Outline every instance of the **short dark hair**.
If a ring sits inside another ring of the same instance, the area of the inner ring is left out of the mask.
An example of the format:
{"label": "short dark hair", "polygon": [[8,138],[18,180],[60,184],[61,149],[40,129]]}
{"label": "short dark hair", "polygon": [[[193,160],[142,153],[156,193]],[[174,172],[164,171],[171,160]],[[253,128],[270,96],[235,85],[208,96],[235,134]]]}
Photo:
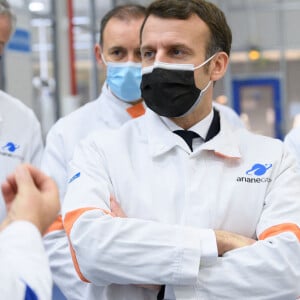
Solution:
{"label": "short dark hair", "polygon": [[172,19],[180,19],[185,20],[194,14],[198,15],[206,24],[210,31],[210,40],[206,46],[206,58],[208,58],[219,51],[223,51],[230,55],[232,36],[231,30],[226,20],[224,13],[214,4],[204,0],[157,0],[150,4],[146,11],[146,16],[141,28],[140,35],[141,40],[144,26],[149,16],[153,15],[160,18]]}
{"label": "short dark hair", "polygon": [[102,47],[103,43],[103,34],[106,26],[109,20],[113,18],[116,18],[120,20],[128,21],[132,19],[137,19],[144,18],[146,14],[146,9],[144,6],[135,4],[127,4],[123,5],[117,6],[111,10],[102,18],[100,26],[100,38],[99,42]]}

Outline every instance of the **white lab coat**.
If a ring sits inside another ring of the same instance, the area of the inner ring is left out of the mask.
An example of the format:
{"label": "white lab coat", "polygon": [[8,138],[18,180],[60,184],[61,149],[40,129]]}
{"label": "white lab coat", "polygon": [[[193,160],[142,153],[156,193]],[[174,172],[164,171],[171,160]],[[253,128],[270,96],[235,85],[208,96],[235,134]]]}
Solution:
{"label": "white lab coat", "polygon": [[[86,137],[90,133],[95,130],[109,128],[118,128],[131,118],[126,109],[132,106],[117,99],[104,84],[102,90],[102,92],[97,100],[89,103],[67,116],[59,120],[48,133],[45,150],[42,161],[42,169],[54,179],[58,185],[60,194],[60,198],[62,203],[65,195],[68,178],[67,171],[69,162],[72,158],[74,149],[81,139]],[[52,230],[44,237],[46,249],[49,256],[51,269],[53,274],[54,281],[60,288],[66,297],[73,300],[80,299],[84,296],[86,284],[80,281],[75,271],[72,263],[67,239],[64,229],[60,226],[54,226]],[[228,107],[215,103],[214,105],[229,121],[233,127],[242,127],[243,125],[235,112]]]}
{"label": "white lab coat", "polygon": [[[82,107],[61,119],[52,127],[47,136],[46,144],[42,162],[42,170],[51,176],[58,184],[61,202],[63,202],[68,179],[68,164],[73,155],[74,148],[80,140],[96,129],[111,128],[117,128],[132,118],[126,109],[133,106],[117,99],[108,89],[106,84],[103,84],[102,92],[97,100],[88,103]],[[73,263],[71,259],[67,237],[64,230],[58,226],[45,235],[44,239],[46,248],[49,258],[54,281],[59,287],[66,297],[73,300],[79,299],[83,299],[86,284],[80,281],[74,269]]]}
{"label": "white lab coat", "polygon": [[222,115],[234,129],[243,128],[245,128],[245,125],[239,116],[233,109],[228,106],[220,104],[216,102],[213,102],[213,106],[219,111],[220,111]]}
{"label": "white lab coat", "polygon": [[[300,244],[295,234],[287,231],[257,242],[253,245],[231,251],[220,258],[213,257],[215,238],[210,229],[228,230],[252,238],[257,238],[277,225],[290,224],[299,236],[300,214],[300,176],[296,170],[294,158],[284,151],[283,143],[278,140],[253,134],[244,129],[232,131],[221,115],[221,131],[217,136],[203,144],[192,153],[182,139],[171,132],[157,115],[148,109],[145,116],[127,123],[119,129],[96,132],[81,142],[71,163],[70,181],[63,207],[64,224],[72,245],[75,261],[82,278],[91,282],[87,299],[120,299],[125,300],[156,299],[156,293],[137,287],[132,284],[165,284],[174,288],[176,299],[270,299],[274,300],[295,299],[300,293]],[[110,206],[109,197],[113,193],[129,218],[114,218],[109,215]]]}
{"label": "white lab coat", "polygon": [[47,173],[51,175],[56,182],[59,188],[60,198],[62,202],[66,191],[68,175],[68,163],[72,158],[75,146],[79,143],[80,140],[95,130],[106,128],[118,128],[127,121],[132,118],[126,110],[130,105],[117,99],[108,89],[106,84],[104,84],[100,95],[97,100],[90,102],[73,112],[57,121],[47,134],[46,144],[42,160],[42,169]]}
{"label": "white lab coat", "polygon": [[35,299],[29,295],[35,295],[40,300],[50,300],[51,298],[52,279],[47,257],[43,245],[40,233],[34,225],[28,222],[22,221],[16,221],[0,232],[0,298],[10,300],[20,300]]}
{"label": "white lab coat", "polygon": [[284,143],[292,154],[293,153],[296,157],[300,168],[300,126],[292,129],[286,136],[284,140]]}
{"label": "white lab coat", "polygon": [[[40,125],[32,110],[16,99],[0,90],[0,164],[1,168],[0,175],[0,182],[4,181],[7,175],[13,172],[18,164],[27,162],[39,167],[43,148],[43,144]],[[6,209],[1,192],[0,194],[0,221],[3,220],[6,214]]]}

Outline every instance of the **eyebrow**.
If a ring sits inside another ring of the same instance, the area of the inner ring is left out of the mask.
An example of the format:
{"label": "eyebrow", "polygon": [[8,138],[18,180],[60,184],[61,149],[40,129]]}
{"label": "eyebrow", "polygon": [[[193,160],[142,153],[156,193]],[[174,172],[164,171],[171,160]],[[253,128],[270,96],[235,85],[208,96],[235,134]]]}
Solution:
{"label": "eyebrow", "polygon": [[[164,45],[165,48],[184,48],[188,50],[192,51],[192,49],[190,47],[183,43],[174,43],[170,44],[172,43]],[[143,46],[142,45],[141,50],[149,49],[153,49],[155,47],[152,47],[149,43],[147,46],[147,44]]]}
{"label": "eyebrow", "polygon": [[151,45],[143,45],[145,46],[141,46],[140,49],[141,51],[145,49],[151,49],[155,48],[150,46]]}
{"label": "eyebrow", "polygon": [[108,51],[115,50],[125,50],[126,48],[122,46],[113,46],[109,48],[108,47]]}
{"label": "eyebrow", "polygon": [[177,43],[173,44],[170,44],[166,46],[169,48],[183,48],[192,50],[191,49],[191,48],[185,44],[181,43]]}

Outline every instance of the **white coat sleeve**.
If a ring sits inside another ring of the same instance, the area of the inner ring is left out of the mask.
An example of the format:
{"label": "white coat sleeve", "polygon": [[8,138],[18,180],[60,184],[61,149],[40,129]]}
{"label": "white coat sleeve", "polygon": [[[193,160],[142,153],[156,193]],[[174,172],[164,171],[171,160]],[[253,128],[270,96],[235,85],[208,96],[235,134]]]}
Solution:
{"label": "white coat sleeve", "polygon": [[1,299],[7,299],[22,300],[31,299],[50,300],[51,298],[52,282],[51,275],[46,253],[45,253],[40,233],[34,225],[28,222],[23,221],[19,221],[13,223],[0,232],[0,282],[1,280],[0,291]]}
{"label": "white coat sleeve", "polygon": [[60,198],[61,202],[65,194],[67,183],[67,166],[68,162],[65,155],[65,150],[64,139],[59,130],[57,130],[57,126],[55,124],[50,130],[47,136],[45,149],[43,155],[41,165],[41,169],[47,174],[53,178],[58,186]]}
{"label": "white coat sleeve", "polygon": [[[59,215],[55,221],[50,227],[44,237],[44,243],[46,251],[48,255],[54,282],[68,299],[76,300],[83,299],[86,284],[80,280],[75,270],[71,256],[70,249],[67,236],[63,226],[61,215]],[[64,140],[55,126],[48,132],[45,150],[43,155],[42,164],[42,170],[54,179],[58,186],[61,202],[62,202],[65,192],[67,181],[67,161],[64,152]]]}
{"label": "white coat sleeve", "polygon": [[250,246],[227,252],[223,257],[219,258],[216,265],[200,268],[197,284],[190,298],[186,298],[188,287],[175,287],[177,299],[207,299],[211,297],[215,299],[245,299],[246,294],[248,300],[261,299],[267,299],[278,300],[289,299],[293,300],[300,296],[300,218],[300,180],[299,171],[293,158],[289,154],[285,153],[279,168],[278,168],[265,198],[265,204],[257,228],[257,237],[259,241]]}
{"label": "white coat sleeve", "polygon": [[300,166],[300,127],[296,127],[287,134],[284,140],[284,143],[288,150],[295,155],[298,162],[299,168]]}
{"label": "white coat sleeve", "polygon": [[212,230],[198,229],[166,224],[142,219],[111,217],[110,212],[110,205],[109,201],[110,195],[113,191],[103,155],[98,147],[92,140],[84,140],[76,150],[71,165],[71,177],[63,207],[64,226],[71,242],[73,260],[79,274],[84,281],[89,281],[97,285],[120,284],[192,284],[196,282],[200,264],[213,263],[216,259],[217,255],[215,234]]}

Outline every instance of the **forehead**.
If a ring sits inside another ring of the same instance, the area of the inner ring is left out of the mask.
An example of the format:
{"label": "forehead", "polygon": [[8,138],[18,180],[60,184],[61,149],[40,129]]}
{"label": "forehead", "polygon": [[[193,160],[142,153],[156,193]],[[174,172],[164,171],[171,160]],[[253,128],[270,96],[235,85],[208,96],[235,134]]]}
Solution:
{"label": "forehead", "polygon": [[191,47],[197,47],[206,44],[209,37],[209,29],[207,25],[197,15],[193,14],[188,19],[184,20],[174,18],[170,19],[162,18],[150,15],[146,21],[144,26],[141,38],[141,45],[142,47],[150,45],[152,46],[160,44],[185,44]]}
{"label": "forehead", "polygon": [[140,30],[143,20],[143,18],[123,20],[116,18],[111,18],[106,25],[103,34],[103,47],[111,47],[120,46],[126,48],[130,46],[139,47],[139,36]]}

